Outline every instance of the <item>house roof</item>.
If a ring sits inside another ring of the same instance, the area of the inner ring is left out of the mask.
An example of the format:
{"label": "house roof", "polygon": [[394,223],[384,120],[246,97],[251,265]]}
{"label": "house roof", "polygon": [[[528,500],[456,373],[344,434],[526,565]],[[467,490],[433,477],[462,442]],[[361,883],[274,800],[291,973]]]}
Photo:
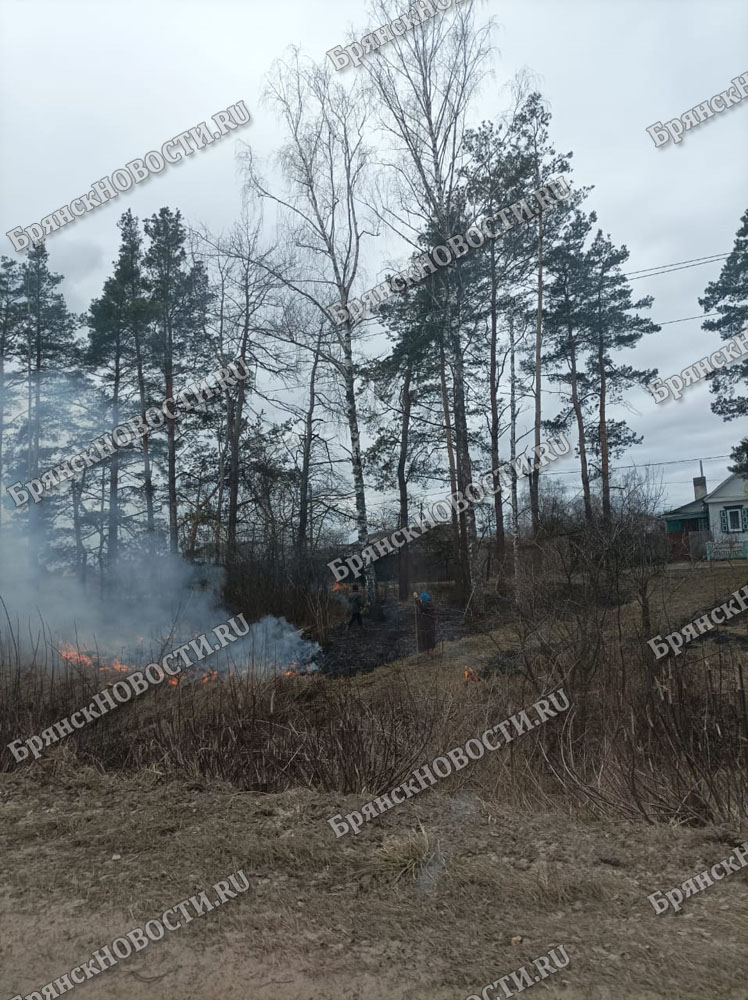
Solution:
{"label": "house roof", "polygon": [[715,488],[700,499],[691,501],[673,510],[664,512],[663,518],[684,518],[704,516],[708,513],[707,503],[715,503],[727,501],[748,501],[748,477],[738,473],[733,473]]}
{"label": "house roof", "polygon": [[712,491],[706,495],[704,499],[707,503],[711,502],[713,503],[727,501],[733,501],[738,502],[748,500],[748,477],[738,473],[733,473]]}
{"label": "house roof", "polygon": [[671,511],[666,511],[662,516],[667,518],[676,517],[683,518],[692,517],[705,516],[706,512],[706,508],[704,498],[692,501],[682,506]]}

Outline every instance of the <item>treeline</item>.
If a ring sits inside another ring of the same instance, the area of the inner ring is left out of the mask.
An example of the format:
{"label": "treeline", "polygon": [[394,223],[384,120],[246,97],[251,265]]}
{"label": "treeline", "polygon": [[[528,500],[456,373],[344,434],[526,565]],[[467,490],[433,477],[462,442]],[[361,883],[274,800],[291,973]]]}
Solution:
{"label": "treeline", "polygon": [[[657,374],[630,363],[629,351],[658,328],[647,316],[653,299],[634,295],[624,270],[629,254],[599,227],[588,189],[571,180],[571,153],[558,154],[550,139],[551,117],[540,94],[515,80],[513,108],[472,130],[465,125],[491,50],[486,29],[474,25],[472,11],[460,7],[389,44],[342,86],[331,72],[292,54],[269,75],[268,95],[283,127],[272,174],[245,147],[242,156],[245,210],[231,232],[219,235],[188,228],[179,211],[167,208],[140,223],[129,210],[119,219],[120,251],[100,294],[81,317],[70,314],[42,244],[21,262],[3,258],[0,276],[0,471],[3,485],[38,478],[104,432],[162,402],[190,382],[240,357],[252,374],[217,399],[148,434],[21,512],[6,503],[1,528],[8,534],[28,533],[34,568],[72,568],[106,586],[116,580],[118,563],[134,550],[182,552],[190,559],[221,562],[253,582],[260,606],[285,611],[289,590],[306,584],[354,528],[363,547],[372,530],[407,525],[423,496],[464,490],[475,478],[539,445],[547,434],[568,430],[575,441],[582,486],[580,516],[588,523],[613,516],[611,460],[642,440],[625,421],[611,418],[609,409]],[[409,287],[367,318],[333,326],[326,307],[345,302],[402,266],[410,245],[413,260],[486,215],[494,215],[559,174],[571,182],[572,196]],[[451,527],[458,588],[466,596],[479,580],[487,537],[499,566],[524,531],[536,537],[544,530],[539,467],[533,467],[526,480],[453,518]],[[730,257],[718,284],[707,289],[708,308],[720,311],[747,279]],[[403,250],[396,267],[380,258],[385,233],[398,235]],[[724,402],[741,376],[728,369],[717,379]],[[387,348],[372,358],[369,343],[384,330]],[[726,340],[737,320],[733,310],[719,329]],[[748,214],[733,254],[744,252]],[[399,582],[405,595],[409,585],[405,559]],[[397,497],[380,503],[372,491]]]}

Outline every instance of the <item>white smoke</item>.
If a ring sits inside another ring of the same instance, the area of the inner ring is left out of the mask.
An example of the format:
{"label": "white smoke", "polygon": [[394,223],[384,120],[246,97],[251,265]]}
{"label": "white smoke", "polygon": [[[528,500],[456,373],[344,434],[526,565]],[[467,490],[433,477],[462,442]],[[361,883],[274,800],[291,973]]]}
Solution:
{"label": "white smoke", "polygon": [[[231,619],[241,610],[227,608],[219,598],[225,572],[217,566],[191,564],[176,555],[147,551],[123,554],[116,576],[102,589],[100,575],[91,571],[85,583],[69,572],[32,571],[27,542],[4,535],[0,549],[0,625],[0,656],[17,647],[23,662],[32,658],[38,663],[53,662],[50,652],[68,644],[97,658],[102,666],[116,659],[136,669],[152,661],[158,662],[164,654]],[[247,635],[205,658],[205,669],[255,670],[259,673],[284,671],[295,663],[305,667],[319,650],[318,644],[304,639],[296,628],[284,618],[267,616],[251,625]]]}

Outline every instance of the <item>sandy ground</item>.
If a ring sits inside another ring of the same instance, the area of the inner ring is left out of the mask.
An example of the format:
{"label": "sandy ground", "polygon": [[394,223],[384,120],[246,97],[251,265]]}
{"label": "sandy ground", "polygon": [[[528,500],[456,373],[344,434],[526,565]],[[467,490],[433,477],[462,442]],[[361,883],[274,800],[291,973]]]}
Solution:
{"label": "sandy ground", "polygon": [[[656,889],[667,890],[725,857],[748,831],[693,830],[585,820],[556,812],[519,814],[498,803],[486,803],[453,778],[365,827],[360,835],[336,840],[325,819],[361,800],[301,791],[268,795],[185,782],[164,784],[155,772],[130,779],[102,775],[53,756],[0,779],[0,998],[24,996],[87,960],[91,952],[243,867],[251,890],[77,988],[98,1000],[330,1000],[461,1000],[558,945],[565,945],[571,964],[534,988],[533,996],[579,1000],[746,1000],[748,996],[748,866],[687,901],[681,914],[656,915],[645,897]],[[421,862],[413,873],[406,869],[409,856]]]}

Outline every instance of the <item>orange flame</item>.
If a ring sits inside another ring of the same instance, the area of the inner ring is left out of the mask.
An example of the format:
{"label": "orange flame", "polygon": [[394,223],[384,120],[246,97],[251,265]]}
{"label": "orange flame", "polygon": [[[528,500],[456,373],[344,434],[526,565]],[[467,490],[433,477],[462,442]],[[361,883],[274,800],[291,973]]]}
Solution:
{"label": "orange flame", "polygon": [[[131,673],[134,668],[124,663],[115,657],[108,663],[100,658],[81,652],[69,642],[61,642],[59,646],[59,653],[62,659],[69,663],[103,673],[112,672],[118,672]],[[218,680],[219,676],[218,670],[211,670],[199,678],[202,683],[207,683]],[[182,675],[167,677],[168,685],[177,686],[180,682]],[[143,637],[139,637],[139,641],[143,642]]]}
{"label": "orange flame", "polygon": [[60,644],[59,654],[65,661],[96,669],[94,662],[91,657],[79,652],[72,644],[64,642]]}
{"label": "orange flame", "polygon": [[298,661],[292,661],[291,665],[291,669],[285,670],[285,676],[307,676],[308,672],[306,669],[301,670]]}
{"label": "orange flame", "polygon": [[99,669],[105,669],[118,671],[123,672],[129,672],[132,668],[115,658],[108,666],[102,667]]}
{"label": "orange flame", "polygon": [[80,666],[100,671],[105,671],[130,672],[132,668],[115,658],[109,665],[99,659],[96,660],[88,654],[80,652],[71,643],[61,642],[59,649],[60,656],[67,662],[77,664]]}
{"label": "orange flame", "polygon": [[471,667],[466,667],[464,671],[464,679],[465,683],[472,682],[478,682],[480,679],[475,670]]}

